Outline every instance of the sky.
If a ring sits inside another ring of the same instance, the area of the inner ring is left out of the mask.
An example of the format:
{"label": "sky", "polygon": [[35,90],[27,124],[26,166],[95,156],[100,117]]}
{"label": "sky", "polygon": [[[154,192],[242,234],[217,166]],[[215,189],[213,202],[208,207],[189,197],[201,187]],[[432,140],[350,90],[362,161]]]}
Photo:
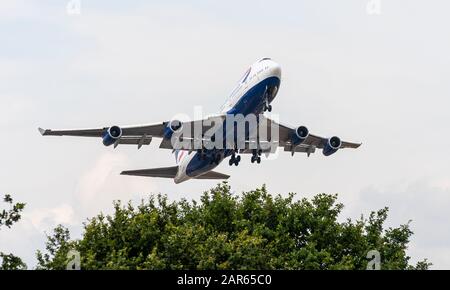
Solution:
{"label": "sky", "polygon": [[104,147],[98,139],[41,137],[36,128],[84,128],[159,122],[181,113],[193,116],[195,106],[200,106],[205,114],[217,112],[249,65],[263,57],[271,57],[282,66],[282,80],[279,93],[272,105],[281,122],[294,126],[305,125],[314,133],[323,136],[339,135],[343,140],[363,142],[358,150],[343,150],[328,158],[319,153],[311,156],[282,154],[257,166],[244,158],[239,167],[230,168],[226,161],[216,170],[232,176],[228,182],[236,194],[266,184],[270,193],[286,195],[295,191],[299,197],[311,197],[318,193],[339,193],[339,201],[346,205],[341,217],[355,219],[386,206],[390,208],[387,226],[395,227],[409,222],[414,233],[408,251],[414,262],[428,257],[435,269],[450,268],[450,157],[445,148],[449,148],[450,100],[450,22],[448,1],[389,0],[239,1],[81,1],[81,10],[67,10],[68,1],[48,1],[2,0],[0,9],[0,194],[11,193],[16,201],[27,202],[22,220],[12,228],[0,230],[0,250],[21,256],[31,269],[36,265],[35,251],[45,248],[45,237],[58,223],[67,226],[75,239],[81,236],[83,221],[101,212],[111,213],[113,200],[138,201],[156,193],[166,193],[171,200],[198,199],[201,193],[216,185],[215,181],[195,180],[176,185],[169,179],[151,179],[118,175],[123,170],[171,166],[176,162],[170,151],[158,150],[158,141],[139,150],[134,146]]}

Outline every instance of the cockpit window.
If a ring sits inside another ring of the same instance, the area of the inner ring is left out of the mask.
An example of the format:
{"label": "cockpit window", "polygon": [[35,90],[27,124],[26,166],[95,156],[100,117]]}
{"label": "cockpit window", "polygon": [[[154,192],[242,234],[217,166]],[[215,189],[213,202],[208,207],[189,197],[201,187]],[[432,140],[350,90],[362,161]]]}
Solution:
{"label": "cockpit window", "polygon": [[251,68],[249,68],[244,75],[239,83],[244,83],[247,79],[251,71]]}

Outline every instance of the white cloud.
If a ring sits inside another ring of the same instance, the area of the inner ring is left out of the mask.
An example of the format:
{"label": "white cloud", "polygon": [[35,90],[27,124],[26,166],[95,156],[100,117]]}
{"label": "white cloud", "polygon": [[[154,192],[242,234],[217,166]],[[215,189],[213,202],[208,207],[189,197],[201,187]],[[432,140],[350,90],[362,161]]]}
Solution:
{"label": "white cloud", "polygon": [[151,179],[140,178],[138,179],[129,178],[119,175],[121,171],[125,170],[131,166],[129,159],[126,154],[114,151],[101,154],[85,172],[81,177],[77,184],[75,191],[75,199],[78,205],[76,211],[85,216],[92,216],[97,214],[101,211],[105,212],[111,210],[113,200],[120,200],[127,201],[131,199],[137,194],[141,194],[152,190],[155,188],[152,184]]}
{"label": "white cloud", "polygon": [[33,227],[40,232],[48,231],[52,229],[59,224],[62,224],[66,226],[74,225],[80,222],[79,220],[75,218],[75,214],[74,210],[72,206],[68,204],[62,204],[52,208],[42,208],[34,209],[29,212],[24,212],[23,219],[30,222]]}

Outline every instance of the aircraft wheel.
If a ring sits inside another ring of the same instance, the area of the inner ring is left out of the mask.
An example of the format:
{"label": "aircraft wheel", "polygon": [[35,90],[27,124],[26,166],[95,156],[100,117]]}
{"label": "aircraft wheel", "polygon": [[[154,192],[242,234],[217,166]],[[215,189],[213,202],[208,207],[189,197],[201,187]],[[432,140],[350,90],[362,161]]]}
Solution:
{"label": "aircraft wheel", "polygon": [[270,113],[272,110],[272,105],[269,105],[267,108],[267,109]]}
{"label": "aircraft wheel", "polygon": [[254,163],[255,161],[255,156],[252,156],[251,159],[251,163]]}
{"label": "aircraft wheel", "polygon": [[241,157],[239,154],[236,158],[236,161],[239,163],[241,161]]}
{"label": "aircraft wheel", "polygon": [[258,156],[256,160],[258,165],[259,164],[261,163],[261,158],[259,157]]}
{"label": "aircraft wheel", "polygon": [[229,165],[232,166],[235,162],[231,159],[229,161]]}

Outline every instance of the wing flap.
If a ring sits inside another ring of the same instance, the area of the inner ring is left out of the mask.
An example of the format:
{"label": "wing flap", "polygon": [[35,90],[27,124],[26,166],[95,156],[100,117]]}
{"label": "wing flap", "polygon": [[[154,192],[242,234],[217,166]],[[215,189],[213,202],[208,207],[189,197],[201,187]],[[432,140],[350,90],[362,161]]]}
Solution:
{"label": "wing flap", "polygon": [[286,144],[284,147],[284,151],[289,152],[293,152],[306,153],[310,154],[315,153],[316,147],[312,145],[304,146],[300,145],[296,146],[293,146],[289,144]]}
{"label": "wing flap", "polygon": [[152,137],[142,136],[144,137],[123,137],[119,139],[118,144],[123,145],[140,145],[138,146],[146,145],[150,145],[152,140]]}

